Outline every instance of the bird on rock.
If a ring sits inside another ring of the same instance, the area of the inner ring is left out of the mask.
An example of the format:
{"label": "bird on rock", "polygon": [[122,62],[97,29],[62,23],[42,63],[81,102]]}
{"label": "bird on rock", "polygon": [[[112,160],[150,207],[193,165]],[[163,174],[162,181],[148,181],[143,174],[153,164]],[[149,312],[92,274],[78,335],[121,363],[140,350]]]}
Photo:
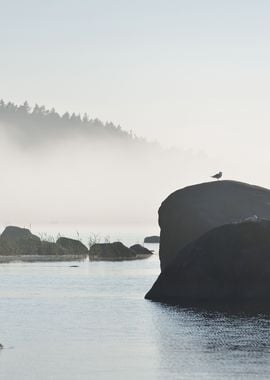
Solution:
{"label": "bird on rock", "polygon": [[220,172],[210,177],[217,179],[218,180],[222,177],[222,173],[220,170]]}

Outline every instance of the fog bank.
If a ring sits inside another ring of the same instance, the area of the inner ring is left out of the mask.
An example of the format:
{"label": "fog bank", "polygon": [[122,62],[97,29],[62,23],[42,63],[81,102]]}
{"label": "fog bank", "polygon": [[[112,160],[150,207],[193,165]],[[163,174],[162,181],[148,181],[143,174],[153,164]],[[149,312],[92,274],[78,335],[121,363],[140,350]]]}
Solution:
{"label": "fog bank", "polygon": [[1,135],[0,149],[1,183],[1,193],[0,212],[1,224],[21,224],[26,225],[37,223],[157,223],[157,210],[162,200],[172,191],[181,186],[207,178],[209,171],[209,162],[204,156],[187,152],[162,150],[158,145],[133,143],[116,139],[107,138],[86,140],[85,137],[71,136],[42,144],[34,143],[30,146],[20,143],[6,132],[7,125],[0,125]]}

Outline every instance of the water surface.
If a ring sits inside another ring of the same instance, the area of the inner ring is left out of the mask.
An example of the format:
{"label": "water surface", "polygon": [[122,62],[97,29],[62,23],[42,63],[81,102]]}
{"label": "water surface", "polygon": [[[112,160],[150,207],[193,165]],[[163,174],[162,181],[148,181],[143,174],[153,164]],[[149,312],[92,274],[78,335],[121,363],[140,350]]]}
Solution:
{"label": "water surface", "polygon": [[[144,300],[144,296],[158,275],[159,269],[158,257],[156,255],[148,259],[124,262],[36,263],[13,263],[0,265],[0,341],[6,348],[0,352],[0,378],[13,380],[46,379],[80,380],[89,379],[247,379],[265,379],[270,377],[270,319],[268,313],[231,313],[219,311],[169,306]],[[74,264],[80,267],[69,267]]]}

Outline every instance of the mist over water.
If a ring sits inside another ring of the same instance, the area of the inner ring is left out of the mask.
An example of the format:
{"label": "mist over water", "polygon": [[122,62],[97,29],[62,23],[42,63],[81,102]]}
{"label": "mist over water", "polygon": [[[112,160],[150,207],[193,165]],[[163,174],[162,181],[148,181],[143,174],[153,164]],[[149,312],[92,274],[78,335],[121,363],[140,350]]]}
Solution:
{"label": "mist over water", "polygon": [[76,124],[71,131],[56,131],[45,135],[43,131],[32,133],[32,129],[25,129],[19,125],[8,125],[1,123],[0,128],[1,201],[0,206],[1,224],[20,224],[27,225],[35,223],[134,223],[157,223],[157,210],[162,200],[172,191],[208,174],[209,160],[201,154],[178,150],[165,150],[158,145],[144,141],[108,136],[98,136],[90,137],[80,131],[76,131]]}
{"label": "mist over water", "polygon": [[[16,224],[27,226],[35,224],[63,223],[98,224],[148,224],[157,225],[157,211],[162,201],[172,192],[182,187],[201,182],[209,181],[211,175],[218,171],[223,171],[225,179],[233,179],[268,187],[270,184],[267,176],[268,166],[265,149],[248,151],[248,144],[237,152],[236,144],[239,137],[236,132],[230,146],[227,141],[224,147],[221,143],[222,136],[213,135],[213,139],[208,142],[216,147],[221,146],[219,154],[214,155],[192,148],[192,143],[184,132],[182,141],[176,140],[176,144],[185,146],[189,145],[190,149],[170,148],[165,149],[161,143],[152,143],[108,122],[104,123],[97,119],[89,119],[87,113],[83,116],[66,113],[61,116],[53,109],[49,111],[43,106],[30,107],[27,102],[20,106],[0,101],[0,155],[1,185],[0,192],[2,200],[0,204],[1,225]],[[194,135],[194,147],[198,146],[198,139],[204,142],[206,137],[201,131]],[[250,141],[251,136],[246,135],[246,140]]]}

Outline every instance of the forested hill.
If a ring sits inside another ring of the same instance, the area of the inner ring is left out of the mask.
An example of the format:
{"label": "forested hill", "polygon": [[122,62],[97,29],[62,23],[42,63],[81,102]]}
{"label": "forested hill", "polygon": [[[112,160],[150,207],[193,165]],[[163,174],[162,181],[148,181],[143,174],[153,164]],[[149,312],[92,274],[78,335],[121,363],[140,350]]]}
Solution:
{"label": "forested hill", "polygon": [[66,138],[74,138],[78,137],[90,141],[96,139],[101,140],[116,139],[128,143],[137,143],[144,144],[146,140],[136,137],[132,132],[128,132],[110,122],[105,123],[97,119],[91,119],[86,113],[83,115],[73,113],[71,114],[67,112],[61,115],[53,108],[49,110],[44,106],[35,105],[32,109],[26,101],[21,106],[10,102],[6,103],[2,100],[0,102],[0,129],[6,133],[8,137],[17,142],[25,145],[29,145],[38,143],[51,142],[54,140],[63,140]]}
{"label": "forested hill", "polygon": [[48,110],[43,106],[30,107],[27,102],[20,106],[0,101],[0,150],[1,176],[1,190],[0,215],[3,225],[20,223],[24,225],[32,223],[46,224],[53,222],[78,224],[87,223],[94,225],[136,223],[153,223],[156,219],[156,213],[161,201],[168,194],[195,178],[197,182],[211,166],[202,156],[198,157],[189,151],[164,149],[160,145],[140,139],[110,123],[103,123],[96,119],[91,119],[86,115],[82,116],[68,113],[60,115],[54,110]]}

